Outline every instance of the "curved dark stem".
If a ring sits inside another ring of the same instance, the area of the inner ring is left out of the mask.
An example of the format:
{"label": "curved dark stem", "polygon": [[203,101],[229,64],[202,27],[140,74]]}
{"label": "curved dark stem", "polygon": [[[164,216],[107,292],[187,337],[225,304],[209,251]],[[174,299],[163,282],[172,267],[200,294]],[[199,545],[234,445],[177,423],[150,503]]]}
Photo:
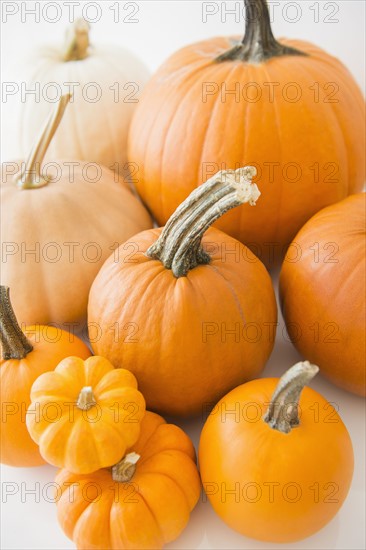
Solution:
{"label": "curved dark stem", "polygon": [[215,61],[220,62],[238,60],[251,63],[260,63],[274,57],[285,56],[306,56],[307,54],[297,49],[285,46],[279,43],[275,38],[271,29],[270,16],[266,0],[244,0],[246,16],[245,34],[241,43],[236,45],[231,49],[217,57]]}
{"label": "curved dark stem", "polygon": [[0,337],[2,345],[2,356],[4,360],[15,359],[23,359],[27,354],[33,350],[33,346],[28,340],[20,328],[14,313],[10,300],[9,287],[1,286],[0,289]]}

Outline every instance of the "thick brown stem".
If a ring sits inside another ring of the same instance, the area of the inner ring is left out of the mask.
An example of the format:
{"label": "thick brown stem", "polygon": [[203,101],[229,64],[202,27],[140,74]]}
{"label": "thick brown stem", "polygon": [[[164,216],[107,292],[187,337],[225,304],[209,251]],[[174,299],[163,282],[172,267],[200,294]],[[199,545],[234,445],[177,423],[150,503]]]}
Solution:
{"label": "thick brown stem", "polygon": [[285,56],[306,56],[307,54],[297,49],[285,46],[279,43],[275,38],[272,32],[270,20],[270,16],[266,0],[244,0],[246,19],[245,34],[242,42],[216,58],[217,62],[238,60],[250,63],[260,63],[274,57]]}
{"label": "thick brown stem", "polygon": [[63,55],[63,59],[65,62],[74,61],[79,61],[85,59],[88,55],[89,45],[90,47],[89,34],[90,26],[88,22],[82,18],[78,18],[74,23],[67,31],[66,40]]}
{"label": "thick brown stem", "polygon": [[24,163],[21,172],[16,177],[17,184],[20,189],[34,189],[42,187],[48,184],[50,180],[50,176],[42,176],[41,169],[42,162],[52,139],[61,121],[66,108],[70,100],[71,96],[70,94],[64,94],[61,98],[54,111],[50,116],[41,135],[33,149],[26,163]]}
{"label": "thick brown stem", "polygon": [[112,479],[117,482],[130,482],[136,470],[136,465],[141,456],[133,452],[126,455],[122,460],[112,467]]}
{"label": "thick brown stem", "polygon": [[90,386],[86,386],[84,387],[83,387],[79,394],[77,402],[77,407],[82,410],[88,410],[95,405],[96,405],[97,402],[93,393],[92,387]]}
{"label": "thick brown stem", "polygon": [[2,346],[2,357],[4,360],[15,359],[23,359],[27,354],[33,350],[33,347],[21,330],[16,318],[11,304],[9,287],[1,286],[0,289],[0,335]]}
{"label": "thick brown stem", "polygon": [[287,371],[280,379],[273,395],[267,411],[264,417],[264,421],[272,428],[280,431],[285,434],[289,433],[291,429],[299,425],[298,407],[301,391],[318,372],[320,368],[306,361],[296,364]]}
{"label": "thick brown stem", "polygon": [[210,256],[201,248],[201,240],[206,230],[220,217],[233,208],[247,202],[253,206],[260,195],[260,193],[256,185],[252,183],[252,179],[256,174],[256,168],[248,166],[237,170],[220,171],[205,183],[193,191],[188,197],[177,209],[168,221],[157,241],[147,250],[146,254],[149,258],[160,260],[166,269],[171,269],[174,276],[178,278],[186,275],[188,271],[200,264],[206,264],[210,262]]}

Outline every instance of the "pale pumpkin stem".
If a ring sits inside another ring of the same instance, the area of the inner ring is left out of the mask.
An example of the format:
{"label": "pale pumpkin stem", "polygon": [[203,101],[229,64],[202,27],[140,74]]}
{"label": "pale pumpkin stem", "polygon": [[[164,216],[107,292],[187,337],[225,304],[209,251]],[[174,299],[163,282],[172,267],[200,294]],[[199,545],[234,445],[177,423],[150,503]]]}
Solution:
{"label": "pale pumpkin stem", "polygon": [[16,175],[17,182],[19,189],[34,189],[42,187],[48,184],[51,178],[48,176],[42,176],[41,171],[41,165],[51,141],[61,121],[67,106],[71,98],[71,94],[64,94],[61,98],[54,111],[50,116],[43,130],[41,135],[33,149],[26,163],[25,162],[20,173]]}
{"label": "pale pumpkin stem", "polygon": [[229,61],[237,60],[250,63],[260,63],[274,57],[287,56],[307,56],[307,54],[294,48],[285,46],[278,42],[274,36],[271,27],[270,16],[266,0],[244,0],[245,10],[245,32],[243,41],[216,58],[217,62]]}
{"label": "pale pumpkin stem", "polygon": [[0,336],[2,347],[2,357],[4,360],[25,358],[27,354],[33,350],[33,346],[32,345],[23,333],[18,323],[13,310],[10,299],[10,292],[9,287],[1,285],[0,288]]}
{"label": "pale pumpkin stem", "polygon": [[90,386],[86,386],[84,387],[83,387],[79,394],[77,402],[77,407],[82,410],[88,410],[92,407],[97,404],[97,402],[93,393],[92,387]]}
{"label": "pale pumpkin stem", "polygon": [[79,61],[84,59],[88,56],[88,52],[90,44],[89,35],[90,25],[84,18],[78,18],[67,31],[66,36],[66,40],[62,57],[65,62],[74,61]]}
{"label": "pale pumpkin stem", "polygon": [[139,459],[140,459],[140,455],[133,452],[126,455],[122,460],[112,467],[112,479],[117,482],[130,482],[136,470],[136,465]]}
{"label": "pale pumpkin stem", "polygon": [[201,248],[201,240],[206,230],[219,218],[231,209],[244,203],[255,204],[260,195],[258,188],[251,180],[256,174],[256,168],[249,166],[237,170],[221,171],[193,191],[188,197],[177,209],[168,221],[157,241],[147,250],[146,255],[151,258],[160,260],[166,269],[171,269],[174,276],[178,278],[186,275],[189,270],[201,264],[206,264],[210,262],[210,256]]}
{"label": "pale pumpkin stem", "polygon": [[273,395],[267,411],[264,417],[264,421],[272,428],[287,434],[295,427],[299,425],[299,413],[298,408],[300,395],[303,389],[318,372],[320,368],[306,361],[295,364],[280,379]]}

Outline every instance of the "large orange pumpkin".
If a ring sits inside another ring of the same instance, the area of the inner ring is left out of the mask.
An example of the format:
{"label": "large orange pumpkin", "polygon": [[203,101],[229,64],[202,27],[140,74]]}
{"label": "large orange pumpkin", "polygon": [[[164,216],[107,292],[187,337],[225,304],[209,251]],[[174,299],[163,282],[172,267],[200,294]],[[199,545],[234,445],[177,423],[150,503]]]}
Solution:
{"label": "large orange pumpkin", "polygon": [[308,537],[323,527],[333,518],[346,498],[352,480],[354,459],[351,440],[347,429],[331,404],[317,392],[304,386],[317,372],[319,368],[307,362],[295,364],[281,379],[257,379],[234,389],[219,402],[209,416],[201,434],[199,450],[199,462],[203,486],[212,505],[219,516],[231,527],[246,536],[267,542],[288,543]]}
{"label": "large orange pumpkin", "polygon": [[30,437],[26,425],[26,412],[30,402],[30,393],[32,384],[39,375],[56,367],[61,360],[71,355],[77,355],[85,359],[90,356],[90,351],[84,343],[72,334],[55,327],[38,325],[26,326],[23,333],[16,320],[9,298],[9,289],[1,285],[0,296],[0,308],[2,355],[0,363],[0,400],[1,446],[0,450],[1,462],[13,466],[37,466],[44,463],[37,446]]}
{"label": "large orange pumpkin", "polygon": [[302,355],[319,365],[321,372],[335,384],[358,395],[366,396],[366,337],[365,330],[366,308],[366,194],[362,193],[348,198],[338,204],[326,208],[310,219],[296,236],[286,255],[280,275],[280,293],[282,309],[288,332],[294,344]]}
{"label": "large orange pumpkin", "polygon": [[365,178],[365,106],[362,94],[347,68],[338,60],[316,46],[305,41],[281,39],[278,43],[272,34],[268,9],[265,0],[246,0],[246,32],[242,42],[236,37],[217,37],[187,46],[173,54],[160,68],[147,85],[132,121],[129,138],[129,160],[139,164],[138,192],[160,225],[164,224],[177,206],[194,188],[220,169],[232,169],[252,163],[258,170],[258,180],[263,196],[256,210],[248,212],[241,208],[226,214],[216,226],[246,244],[268,265],[283,251],[304,223],[320,209],[362,189]]}
{"label": "large orange pumpkin", "polygon": [[195,462],[195,453],[193,445],[188,436],[179,428],[172,424],[166,424],[163,418],[148,411],[142,421],[140,438],[124,457],[111,469],[101,469],[89,475],[76,475],[62,469],[56,477],[58,502],[58,519],[66,535],[74,541],[78,549],[111,550],[127,549],[144,550],[157,550],[167,543],[177,538],[188,522],[190,514],[198,500],[200,492],[200,481]]}
{"label": "large orange pumpkin", "polygon": [[1,282],[12,288],[14,293],[14,306],[21,321],[27,324],[54,322],[63,328],[68,328],[72,324],[80,329],[84,328],[89,290],[92,282],[104,261],[116,246],[137,232],[152,227],[151,219],[139,200],[133,195],[127,185],[118,180],[118,176],[105,167],[90,163],[56,159],[51,163],[43,165],[43,157],[62,117],[70,96],[65,95],[57,106],[27,162],[6,163],[3,167],[0,192],[2,207],[1,232],[3,243],[1,257]]}
{"label": "large orange pumpkin", "polygon": [[94,341],[93,348],[96,354],[105,356],[116,366],[127,368],[135,374],[149,409],[164,413],[185,416],[199,413],[204,403],[215,402],[227,391],[242,382],[257,376],[264,366],[272,350],[277,316],[276,303],[270,277],[261,262],[242,244],[217,229],[207,229],[216,219],[230,208],[246,202],[254,203],[259,194],[257,187],[251,184],[253,170],[249,167],[237,171],[219,173],[197,189],[182,203],[163,229],[154,229],[138,234],[119,248],[106,262],[93,283],[89,296],[88,319],[90,323],[99,323],[100,337]]}

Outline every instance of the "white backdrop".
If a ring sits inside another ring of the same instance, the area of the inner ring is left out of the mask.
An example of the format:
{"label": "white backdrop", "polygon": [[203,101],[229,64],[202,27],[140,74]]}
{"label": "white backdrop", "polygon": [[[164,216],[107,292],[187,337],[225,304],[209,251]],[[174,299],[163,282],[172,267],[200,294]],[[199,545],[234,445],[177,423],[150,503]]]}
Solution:
{"label": "white backdrop", "polygon": [[[49,43],[62,43],[70,14],[67,5],[74,4],[76,16],[82,13],[93,20],[91,39],[93,43],[109,43],[122,45],[132,50],[142,58],[151,71],[155,70],[166,57],[178,48],[191,42],[215,35],[242,34],[244,25],[241,14],[242,2],[160,1],[154,0],[134,2],[39,2],[39,21],[26,11],[35,7],[35,2],[2,2],[2,82],[20,82],[19,67],[32,47]],[[361,87],[365,88],[365,4],[363,0],[312,1],[300,0],[293,2],[283,0],[270,3],[273,16],[273,27],[276,35],[301,38],[314,42],[342,60],[349,68]],[[55,510],[47,484],[53,481],[55,471],[51,466],[27,470],[2,467],[1,548],[6,549],[65,549],[74,547],[58,527]],[[354,445],[356,462],[354,478],[350,494],[340,513],[327,527],[313,537],[289,546],[299,549],[364,549],[366,544],[364,527],[365,507],[365,401],[339,390],[318,376],[311,385],[338,405],[340,413],[350,432]],[[281,545],[261,543],[244,538],[230,530],[216,517],[209,504],[201,501],[194,512],[188,528],[169,548],[216,549],[278,549]],[[278,376],[300,357],[287,340],[280,325],[275,350],[264,372],[264,376]],[[2,160],[10,160],[19,156],[12,135],[17,98],[13,98],[2,98]],[[197,446],[202,420],[179,423],[190,434]],[[35,488],[35,495],[26,493]]]}

